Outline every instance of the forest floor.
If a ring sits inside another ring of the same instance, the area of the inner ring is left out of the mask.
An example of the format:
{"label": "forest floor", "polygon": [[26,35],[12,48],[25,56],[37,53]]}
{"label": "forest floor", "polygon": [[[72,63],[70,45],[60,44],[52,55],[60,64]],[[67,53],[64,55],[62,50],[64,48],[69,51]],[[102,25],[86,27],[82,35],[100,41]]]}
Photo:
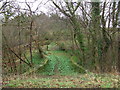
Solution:
{"label": "forest floor", "polygon": [[82,74],[71,76],[68,75],[66,76],[57,75],[47,76],[34,75],[28,76],[20,76],[22,75],[13,76],[13,75],[6,78],[4,78],[3,83],[3,87],[10,88],[116,88],[120,87],[120,81],[119,83],[120,76],[116,75],[105,74],[101,75],[103,74],[98,74],[91,73],[91,74],[87,75],[89,74]]}

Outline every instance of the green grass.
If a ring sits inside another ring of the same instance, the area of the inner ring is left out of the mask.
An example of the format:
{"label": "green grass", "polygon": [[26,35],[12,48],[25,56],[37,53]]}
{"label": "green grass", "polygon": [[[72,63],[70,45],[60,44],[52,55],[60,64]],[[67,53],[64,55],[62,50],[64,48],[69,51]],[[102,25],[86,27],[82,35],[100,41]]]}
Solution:
{"label": "green grass", "polygon": [[34,55],[33,53],[33,62],[36,66],[36,64],[40,64],[45,60],[42,58],[40,58],[39,53],[35,53]]}
{"label": "green grass", "polygon": [[[69,54],[70,51],[67,52],[63,51],[46,51],[45,53],[47,54],[47,58],[49,59],[48,63],[38,71],[36,73],[44,75],[57,75],[55,74],[63,75],[67,75],[71,74],[72,75],[76,74],[78,73],[76,72],[81,70],[77,70],[77,68],[72,64],[70,60],[71,56],[70,52]],[[38,65],[43,63],[41,62],[44,62],[44,59],[40,58],[39,53],[34,51],[36,53],[33,53],[33,61],[34,65]],[[27,65],[23,64],[22,63],[22,67],[27,67],[23,69],[24,73],[26,71],[30,68],[25,66]],[[75,62],[79,61],[78,60],[78,58],[76,57],[74,57]],[[29,59],[29,54],[26,54],[28,59]]]}
{"label": "green grass", "polygon": [[56,60],[54,56],[52,55],[48,56],[48,58],[49,60],[47,65],[44,66],[46,67],[43,67],[41,71],[38,73],[45,75],[54,75],[55,73],[54,72],[54,68],[56,64],[57,61]]}
{"label": "green grass", "polygon": [[[48,57],[49,61],[47,65],[45,65],[45,66],[39,73],[43,74],[44,75],[54,75],[59,73],[61,75],[67,75],[72,74],[70,75],[75,74],[77,73],[74,71],[74,69],[71,64],[70,60],[69,56],[70,58],[70,55],[62,51],[49,51],[45,53],[51,53],[51,55],[48,55]],[[57,68],[57,73],[56,71]]]}

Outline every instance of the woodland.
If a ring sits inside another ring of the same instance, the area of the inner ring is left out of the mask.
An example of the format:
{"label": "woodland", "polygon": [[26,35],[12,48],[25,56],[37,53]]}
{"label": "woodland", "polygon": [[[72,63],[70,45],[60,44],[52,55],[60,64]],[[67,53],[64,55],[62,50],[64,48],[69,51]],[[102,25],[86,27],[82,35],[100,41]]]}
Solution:
{"label": "woodland", "polygon": [[[1,0],[0,15],[4,16],[4,19],[2,19],[2,49],[0,49],[0,52],[2,52],[2,88],[120,88],[120,1],[118,0],[113,2],[109,0],[102,1],[98,0],[97,2],[90,0],[90,2],[84,0],[79,2],[80,1],[68,0],[24,0],[24,2],[20,2],[19,0]],[[41,9],[46,6],[48,10]]]}

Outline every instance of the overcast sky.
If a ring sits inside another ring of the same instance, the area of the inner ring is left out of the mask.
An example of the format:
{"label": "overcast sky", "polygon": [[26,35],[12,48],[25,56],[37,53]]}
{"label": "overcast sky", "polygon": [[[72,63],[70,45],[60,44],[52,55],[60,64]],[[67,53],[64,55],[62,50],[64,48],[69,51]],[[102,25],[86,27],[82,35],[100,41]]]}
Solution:
{"label": "overcast sky", "polygon": [[[49,5],[49,2],[47,2],[48,0],[26,0],[29,4],[31,6],[33,12],[34,10],[36,10],[37,7],[38,7],[39,4],[41,5],[39,6],[39,11],[41,11],[46,13],[48,10],[47,10]],[[27,8],[27,6],[26,7],[25,0],[15,0],[19,2],[19,4],[21,6],[21,8]],[[47,2],[47,3],[46,2]],[[41,4],[40,3],[41,3]]]}
{"label": "overcast sky", "polygon": [[[32,7],[32,11],[33,11],[37,8],[38,4],[42,2],[42,3],[39,8],[39,11],[41,11],[45,13],[49,12],[49,8],[51,4],[52,4],[50,0],[7,0],[8,1],[13,1],[18,2],[21,8],[27,8],[26,3],[25,5],[25,1],[27,1],[30,5]],[[109,1],[114,1],[114,0],[72,0],[73,2],[84,1],[90,2],[91,1],[106,1],[111,2]],[[2,3],[0,3],[0,6],[2,6]],[[6,1],[6,0],[3,0],[3,2]],[[65,0],[68,1],[72,1],[70,0]],[[60,0],[56,0],[54,1],[58,1]],[[119,1],[120,0],[116,0],[115,1]],[[48,3],[48,1],[49,1],[49,2]]]}
{"label": "overcast sky", "polygon": [[[48,13],[54,12],[54,10],[50,10],[50,7],[51,7],[52,3],[50,0],[7,0],[7,1],[15,1],[17,4],[19,4],[20,8],[23,8],[24,9],[24,8],[29,8],[26,5],[25,1],[29,3],[30,6],[31,6],[32,11],[35,11],[35,10],[38,7],[39,4],[41,5],[39,6],[39,11],[38,12],[41,12],[41,11],[47,14],[47,11]],[[75,2],[81,1],[81,0],[73,0]],[[82,1],[87,1],[88,2],[88,1],[91,1],[91,0],[82,0]],[[114,0],[106,0],[107,1],[110,2],[110,1],[114,1]],[[3,16],[2,15],[0,15],[0,18],[3,18]],[[2,6],[2,3],[0,2],[0,6]],[[92,0],[92,1],[98,1],[98,0]],[[100,1],[105,1],[105,0],[100,0]],[[115,1],[119,1],[119,0],[115,0]],[[6,1],[6,0],[3,0],[3,1]],[[59,1],[59,0],[56,0],[56,1]],[[71,1],[71,0],[68,0],[68,1]],[[42,3],[41,2],[42,2]],[[40,3],[41,3],[41,4]]]}

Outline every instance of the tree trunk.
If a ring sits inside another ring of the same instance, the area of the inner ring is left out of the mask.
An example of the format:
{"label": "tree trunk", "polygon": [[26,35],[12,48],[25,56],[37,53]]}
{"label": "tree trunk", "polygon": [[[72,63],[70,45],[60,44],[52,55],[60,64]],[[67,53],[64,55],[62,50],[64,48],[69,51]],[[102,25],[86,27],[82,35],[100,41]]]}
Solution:
{"label": "tree trunk", "polygon": [[[120,74],[120,35],[118,35],[118,61],[117,59],[118,63],[118,71]],[[118,30],[118,34],[120,34],[120,27]]]}
{"label": "tree trunk", "polygon": [[31,21],[30,26],[30,44],[29,48],[30,50],[30,54],[31,66],[33,64],[33,60],[32,51],[32,29],[33,21]]}

